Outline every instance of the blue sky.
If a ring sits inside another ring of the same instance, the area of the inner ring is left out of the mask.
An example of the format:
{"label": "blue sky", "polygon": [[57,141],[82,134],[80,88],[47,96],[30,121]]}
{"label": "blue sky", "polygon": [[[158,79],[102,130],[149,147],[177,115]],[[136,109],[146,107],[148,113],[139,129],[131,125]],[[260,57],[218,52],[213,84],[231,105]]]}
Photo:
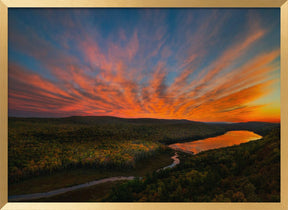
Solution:
{"label": "blue sky", "polygon": [[74,9],[13,9],[9,8],[9,47],[8,45],[9,71],[9,116],[34,117],[62,117],[74,115],[109,115],[121,117],[147,117],[171,119],[185,119],[201,121],[222,121],[229,122],[252,121],[280,121],[280,9],[274,9]]}

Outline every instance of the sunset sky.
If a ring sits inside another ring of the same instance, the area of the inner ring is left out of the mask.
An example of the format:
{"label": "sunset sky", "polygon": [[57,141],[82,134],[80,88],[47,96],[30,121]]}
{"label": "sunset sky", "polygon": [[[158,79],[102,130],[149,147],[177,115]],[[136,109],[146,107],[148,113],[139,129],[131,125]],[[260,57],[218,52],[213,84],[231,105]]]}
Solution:
{"label": "sunset sky", "polygon": [[108,116],[131,118],[187,119],[195,121],[214,122],[236,122],[257,121],[280,122],[280,9],[274,9],[13,9],[9,8],[8,50],[9,74],[9,116],[24,117]]}

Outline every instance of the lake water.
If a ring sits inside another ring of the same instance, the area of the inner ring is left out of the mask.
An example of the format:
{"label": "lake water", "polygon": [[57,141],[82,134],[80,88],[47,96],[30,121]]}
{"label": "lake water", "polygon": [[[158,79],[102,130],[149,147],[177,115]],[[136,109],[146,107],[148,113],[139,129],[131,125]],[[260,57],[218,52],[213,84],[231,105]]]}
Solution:
{"label": "lake water", "polygon": [[214,137],[204,139],[190,142],[181,143],[177,143],[169,145],[170,148],[184,152],[196,154],[202,151],[204,151],[208,150],[237,145],[251,141],[260,139],[263,137],[253,132],[244,130],[240,130],[238,131],[229,131],[222,135]]}

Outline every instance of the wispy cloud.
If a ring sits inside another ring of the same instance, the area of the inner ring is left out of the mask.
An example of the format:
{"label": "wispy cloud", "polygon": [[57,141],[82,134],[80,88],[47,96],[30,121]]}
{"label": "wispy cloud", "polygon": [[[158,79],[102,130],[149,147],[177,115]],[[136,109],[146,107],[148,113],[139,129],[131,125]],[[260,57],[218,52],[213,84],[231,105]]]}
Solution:
{"label": "wispy cloud", "polygon": [[[279,110],[267,110],[272,102],[278,104],[280,100],[254,105],[254,101],[261,99],[278,90],[272,88],[281,81],[273,75],[279,71],[279,46],[271,44],[260,50],[263,43],[270,39],[272,29],[262,25],[262,11],[252,13],[238,10],[236,15],[229,10],[178,10],[148,10],[138,10],[133,13],[134,16],[120,16],[115,9],[113,14],[95,15],[93,11],[86,10],[75,12],[65,12],[62,19],[57,23],[57,15],[39,15],[39,21],[45,19],[48,23],[40,34],[37,20],[34,25],[20,20],[17,11],[14,15],[15,22],[9,23],[9,43],[11,52],[9,58],[9,114],[19,116],[53,116],[57,117],[75,115],[110,115],[122,117],[143,117],[185,119],[203,121],[247,121],[251,120],[272,121],[280,121]],[[239,29],[229,33],[232,22],[239,22]],[[121,21],[131,21],[131,25],[121,27]],[[38,18],[37,14],[27,14],[28,18]],[[28,60],[23,61],[21,55],[29,56]],[[57,29],[52,24],[58,24]],[[135,16],[135,20],[128,19]]]}

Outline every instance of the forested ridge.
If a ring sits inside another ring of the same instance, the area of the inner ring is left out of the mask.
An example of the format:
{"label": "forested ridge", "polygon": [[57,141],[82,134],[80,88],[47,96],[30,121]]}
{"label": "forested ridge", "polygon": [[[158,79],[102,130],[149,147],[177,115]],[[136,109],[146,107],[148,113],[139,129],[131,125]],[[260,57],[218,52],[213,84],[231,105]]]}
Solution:
{"label": "forested ridge", "polygon": [[125,183],[116,187],[107,200],[116,201],[185,201],[196,202],[221,201],[236,202],[241,201],[243,202],[280,201],[280,129],[276,128],[260,140],[250,142],[236,146],[214,150],[203,152],[196,155],[184,155],[185,161],[174,169],[162,171],[159,173],[155,173],[148,175],[142,179],[139,179]]}
{"label": "forested ridge", "polygon": [[118,185],[105,197],[105,201],[233,201],[279,201],[280,197],[280,133],[279,124],[255,122],[227,124],[219,123],[206,123],[183,120],[137,119],[127,119],[112,117],[75,117],[64,118],[9,118],[8,147],[8,172],[9,184],[13,184],[14,189],[17,184],[30,178],[42,176],[48,177],[58,171],[84,168],[90,168],[102,170],[109,170],[113,173],[118,174],[118,170],[129,170],[135,167],[136,163],[146,159],[156,159],[160,153],[171,154],[171,150],[164,145],[172,143],[190,141],[223,134],[231,130],[250,130],[265,137],[262,139],[231,147],[212,150],[193,155],[180,152],[181,164],[174,169],[151,173],[144,177]]}
{"label": "forested ridge", "polygon": [[9,118],[8,139],[8,165],[9,183],[15,183],[27,178],[46,174],[50,174],[63,169],[79,167],[118,168],[129,168],[134,167],[136,161],[155,155],[159,151],[167,149],[162,143],[166,143],[203,138],[224,133],[225,129],[220,127],[198,122],[193,122],[185,120],[134,119],[129,119],[110,117],[78,117],[56,118],[14,118]]}

